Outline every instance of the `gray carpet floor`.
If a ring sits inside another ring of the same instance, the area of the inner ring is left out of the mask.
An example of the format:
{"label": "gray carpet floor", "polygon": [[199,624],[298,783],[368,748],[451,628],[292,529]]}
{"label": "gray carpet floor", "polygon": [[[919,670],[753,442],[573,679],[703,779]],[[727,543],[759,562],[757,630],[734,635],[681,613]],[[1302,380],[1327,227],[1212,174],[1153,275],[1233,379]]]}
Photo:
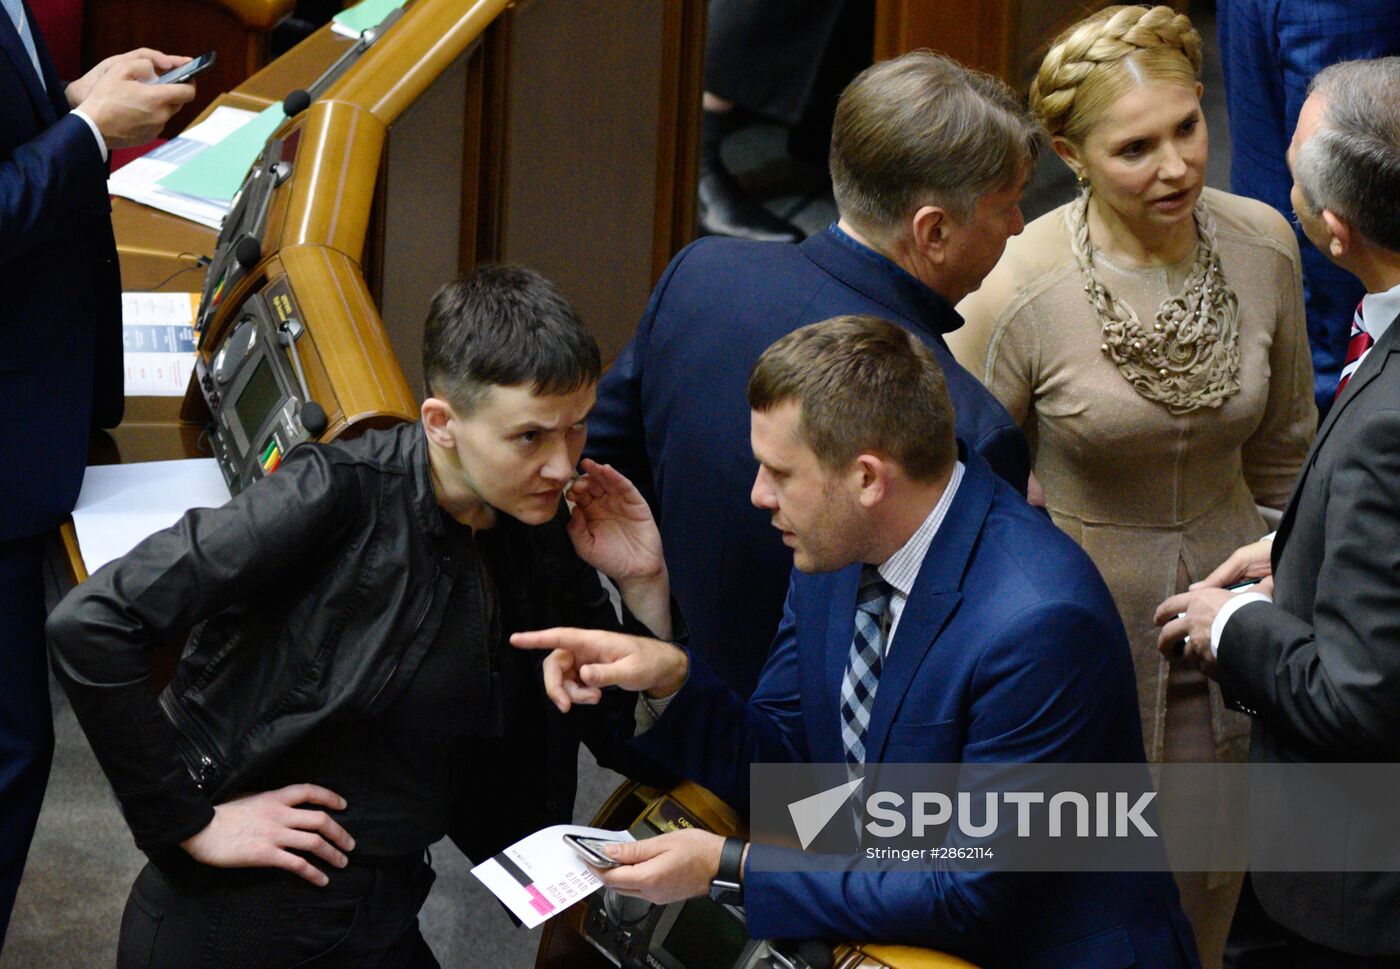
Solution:
{"label": "gray carpet floor", "polygon": [[[128,888],[143,863],[118,812],[116,804],[64,697],[54,690],[57,749],[46,801],[0,962],[0,969],[98,969],[113,966],[119,920]],[[423,931],[445,969],[530,969],[540,932],[517,928],[470,873],[466,860],[446,841],[432,851],[438,879],[421,915]],[[773,211],[811,233],[821,231],[836,215],[825,174],[787,158],[783,129],[757,123],[729,137],[724,147],[726,162],[741,180]],[[1193,14],[1207,41],[1205,111],[1213,140],[1207,183],[1228,189],[1229,143],[1212,11],[1200,4]],[[1047,148],[1037,167],[1023,207],[1028,221],[1073,197],[1074,183],[1065,166]],[[620,781],[620,777],[598,767],[585,750],[580,759],[580,789],[574,817],[586,822]]]}

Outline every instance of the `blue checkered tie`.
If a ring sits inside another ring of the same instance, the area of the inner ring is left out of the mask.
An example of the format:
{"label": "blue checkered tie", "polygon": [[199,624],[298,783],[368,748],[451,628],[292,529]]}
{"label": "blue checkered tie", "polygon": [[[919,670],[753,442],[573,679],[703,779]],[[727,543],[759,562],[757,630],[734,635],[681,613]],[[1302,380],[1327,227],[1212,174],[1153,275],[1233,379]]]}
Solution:
{"label": "blue checkered tie", "polygon": [[884,656],[887,631],[886,619],[892,591],[890,584],[881,578],[875,566],[867,565],[863,568],[856,603],[855,628],[850,654],[841,689],[840,704],[842,723],[842,739],[847,763],[851,765],[863,764],[865,760],[865,740]]}
{"label": "blue checkered tie", "polygon": [[0,0],[11,19],[29,56],[43,87],[43,73],[33,39],[30,25],[23,9],[22,0]]}

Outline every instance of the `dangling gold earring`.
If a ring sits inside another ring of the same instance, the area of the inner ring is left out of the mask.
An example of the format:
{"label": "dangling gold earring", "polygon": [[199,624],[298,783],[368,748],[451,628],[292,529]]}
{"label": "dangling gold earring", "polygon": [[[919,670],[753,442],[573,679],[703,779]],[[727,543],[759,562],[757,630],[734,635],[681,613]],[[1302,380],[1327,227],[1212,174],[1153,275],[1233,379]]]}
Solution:
{"label": "dangling gold earring", "polygon": [[1082,172],[1076,172],[1076,184],[1078,191],[1082,194],[1089,192],[1090,184],[1088,180]]}

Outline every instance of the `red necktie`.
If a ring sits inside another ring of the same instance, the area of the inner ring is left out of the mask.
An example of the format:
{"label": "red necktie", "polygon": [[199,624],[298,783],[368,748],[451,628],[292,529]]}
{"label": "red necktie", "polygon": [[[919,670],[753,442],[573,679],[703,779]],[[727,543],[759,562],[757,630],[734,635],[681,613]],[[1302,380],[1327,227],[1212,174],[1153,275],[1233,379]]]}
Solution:
{"label": "red necktie", "polygon": [[1354,316],[1346,355],[1338,384],[1337,395],[1339,397],[1352,376],[1359,366],[1366,352],[1374,344],[1374,340],[1364,327],[1362,304],[1358,303]]}

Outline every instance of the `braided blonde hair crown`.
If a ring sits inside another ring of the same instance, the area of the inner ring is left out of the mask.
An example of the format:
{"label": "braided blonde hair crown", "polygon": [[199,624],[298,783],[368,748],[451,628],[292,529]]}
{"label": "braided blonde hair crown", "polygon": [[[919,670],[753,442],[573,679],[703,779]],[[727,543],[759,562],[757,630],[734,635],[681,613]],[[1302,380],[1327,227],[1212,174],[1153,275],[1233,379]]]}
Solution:
{"label": "braided blonde hair crown", "polygon": [[1186,16],[1165,5],[1151,6],[1109,6],[1062,32],[1045,55],[1028,94],[1030,107],[1052,137],[1060,136],[1079,143],[1101,114],[1125,89],[1146,79],[1194,82],[1199,79],[1202,60],[1202,38]]}

